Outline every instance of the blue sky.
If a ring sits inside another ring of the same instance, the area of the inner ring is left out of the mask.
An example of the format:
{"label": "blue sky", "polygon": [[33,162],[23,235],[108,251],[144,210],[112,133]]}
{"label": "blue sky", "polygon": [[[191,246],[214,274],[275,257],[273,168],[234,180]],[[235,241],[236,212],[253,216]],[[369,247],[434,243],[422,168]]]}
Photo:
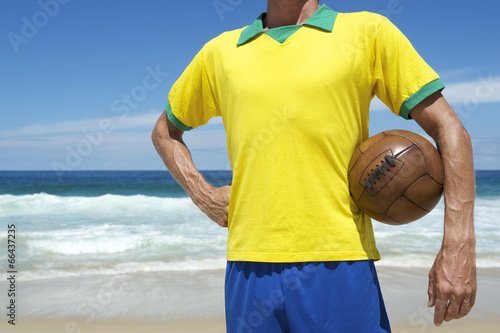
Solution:
{"label": "blue sky", "polygon": [[[223,32],[249,25],[266,7],[266,0],[200,0],[194,1],[132,0],[7,0],[0,3],[0,113],[0,170],[147,170],[164,168],[150,141],[150,134],[156,120],[163,109],[171,86],[204,43]],[[438,72],[447,87],[443,93],[458,113],[472,136],[475,153],[476,169],[500,169],[500,66],[499,19],[500,5],[499,1],[396,0],[322,1],[337,11],[346,12],[365,10],[385,14],[403,31],[426,61]],[[223,128],[220,119],[184,135],[198,169],[229,169]],[[413,121],[406,121],[395,116],[381,103],[374,100],[371,110],[371,135],[387,129],[400,128],[423,133]]]}

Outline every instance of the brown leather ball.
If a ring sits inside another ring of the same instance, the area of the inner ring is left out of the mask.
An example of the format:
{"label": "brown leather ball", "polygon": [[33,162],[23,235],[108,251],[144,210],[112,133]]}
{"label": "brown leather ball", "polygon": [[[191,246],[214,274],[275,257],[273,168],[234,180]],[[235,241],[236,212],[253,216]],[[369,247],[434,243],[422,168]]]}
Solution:
{"label": "brown leather ball", "polygon": [[352,156],[349,166],[348,173],[350,193],[357,206],[365,213],[374,219],[387,224],[396,225],[409,223],[419,219],[429,213],[438,204],[443,192],[444,176],[442,160],[440,154],[430,142],[418,134],[403,130],[389,130],[370,137],[358,147]]}

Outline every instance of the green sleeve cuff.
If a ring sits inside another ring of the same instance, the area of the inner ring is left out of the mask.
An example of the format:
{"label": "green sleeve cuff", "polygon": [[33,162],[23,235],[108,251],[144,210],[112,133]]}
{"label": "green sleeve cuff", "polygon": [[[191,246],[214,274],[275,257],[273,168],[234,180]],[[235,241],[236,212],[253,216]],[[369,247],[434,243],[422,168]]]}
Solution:
{"label": "green sleeve cuff", "polygon": [[173,123],[179,130],[184,131],[188,131],[194,129],[191,127],[186,125],[176,118],[172,111],[172,109],[169,102],[167,102],[165,109],[167,116],[171,123]]}
{"label": "green sleeve cuff", "polygon": [[415,93],[406,100],[402,105],[400,110],[399,115],[405,119],[411,119],[409,114],[414,107],[415,107],[425,99],[431,95],[435,93],[444,89],[445,87],[443,83],[442,83],[440,79],[435,80],[430,82],[422,87]]}

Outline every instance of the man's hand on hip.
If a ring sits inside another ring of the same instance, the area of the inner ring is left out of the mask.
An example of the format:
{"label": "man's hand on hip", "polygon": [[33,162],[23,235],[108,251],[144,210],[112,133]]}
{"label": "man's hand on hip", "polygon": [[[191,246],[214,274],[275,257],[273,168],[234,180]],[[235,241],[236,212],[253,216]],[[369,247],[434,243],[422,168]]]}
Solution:
{"label": "man's hand on hip", "polygon": [[213,187],[204,193],[203,199],[199,200],[193,200],[198,207],[203,212],[211,219],[216,222],[219,226],[223,227],[227,227],[228,220],[229,198],[231,187],[231,185],[227,185],[222,187]]}

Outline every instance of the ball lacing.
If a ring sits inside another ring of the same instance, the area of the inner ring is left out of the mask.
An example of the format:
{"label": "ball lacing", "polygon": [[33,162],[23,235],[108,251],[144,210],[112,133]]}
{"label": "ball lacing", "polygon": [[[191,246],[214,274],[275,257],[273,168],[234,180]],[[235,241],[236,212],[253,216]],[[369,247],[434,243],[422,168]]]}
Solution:
{"label": "ball lacing", "polygon": [[390,170],[389,166],[391,167],[395,167],[395,158],[390,155],[386,155],[388,156],[385,156],[385,161],[381,160],[382,167],[378,166],[377,164],[375,169],[371,169],[371,174],[368,174],[368,179],[364,179],[364,181],[367,186],[370,190],[374,189],[373,185],[376,185],[376,180],[374,179],[381,180],[380,176],[385,176],[384,169],[388,172],[390,172]]}

